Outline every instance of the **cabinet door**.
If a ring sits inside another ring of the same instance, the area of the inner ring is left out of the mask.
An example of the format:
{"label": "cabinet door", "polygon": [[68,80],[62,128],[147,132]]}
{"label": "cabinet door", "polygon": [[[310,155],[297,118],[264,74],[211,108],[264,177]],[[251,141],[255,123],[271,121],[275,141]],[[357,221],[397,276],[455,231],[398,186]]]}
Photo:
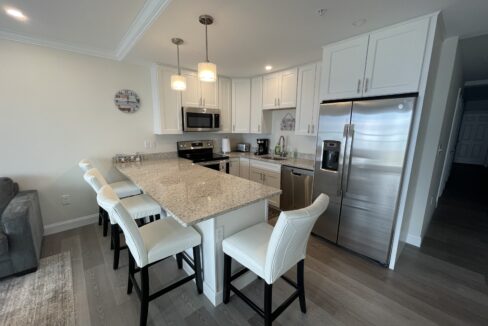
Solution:
{"label": "cabinet door", "polygon": [[[281,189],[281,178],[280,173],[273,172],[269,171],[262,171],[264,172],[263,179],[263,184],[274,188]],[[270,198],[269,201],[270,204],[278,208],[280,207],[280,195],[277,195]]]}
{"label": "cabinet door", "polygon": [[344,99],[349,98],[356,98],[362,96],[362,87],[364,75],[369,35],[359,37],[323,47],[322,77],[321,88],[321,95],[320,100]]}
{"label": "cabinet door", "polygon": [[251,92],[251,86],[250,79],[232,79],[232,116],[233,124],[232,133],[249,133],[250,126]]}
{"label": "cabinet door", "polygon": [[370,34],[369,48],[365,75],[364,96],[375,96],[414,92],[418,92],[428,34],[430,18],[426,18],[421,20],[399,25],[375,32]]}
{"label": "cabinet door", "polygon": [[182,71],[182,75],[186,78],[187,88],[185,91],[181,92],[182,100],[182,106],[187,107],[201,107],[202,105],[201,95],[200,82],[198,78],[197,73],[188,71]]}
{"label": "cabinet door", "polygon": [[248,180],[250,179],[250,163],[249,159],[244,158],[240,158],[239,167],[239,176]]}
{"label": "cabinet door", "polygon": [[312,125],[314,112],[316,105],[316,88],[317,64],[310,64],[305,66],[299,67],[298,72],[298,89],[297,102],[296,115],[295,134],[300,135],[308,135],[312,134]]}
{"label": "cabinet door", "polygon": [[250,132],[256,134],[262,133],[263,121],[262,102],[263,94],[262,81],[262,77],[256,77],[251,80],[251,121]]}
{"label": "cabinet door", "polygon": [[201,91],[202,105],[203,106],[207,108],[218,108],[218,81],[216,82],[200,82]]}
{"label": "cabinet door", "polygon": [[151,69],[152,89],[153,95],[153,109],[154,131],[157,134],[178,134],[182,133],[181,111],[181,96],[180,92],[171,89],[171,75],[177,73],[176,69],[158,66],[153,66]]}
{"label": "cabinet door", "polygon": [[281,72],[281,83],[280,96],[278,99],[278,106],[281,108],[292,108],[296,107],[297,101],[297,68],[288,70]]}
{"label": "cabinet door", "polygon": [[232,114],[231,109],[232,111],[231,92],[231,80],[227,78],[219,78],[219,101],[221,113],[220,121],[221,123],[221,132],[228,133],[232,131]]}
{"label": "cabinet door", "polygon": [[271,74],[263,76],[263,98],[262,103],[263,109],[273,109],[278,107],[278,99],[280,95],[280,91],[281,87],[280,85],[281,81],[281,74],[279,73],[277,74]]}
{"label": "cabinet door", "polygon": [[238,158],[234,158],[229,160],[229,174],[236,176],[240,176],[240,159]]}
{"label": "cabinet door", "polygon": [[263,171],[260,170],[255,168],[251,168],[250,171],[250,180],[255,182],[260,183],[262,184],[264,179],[264,175]]}
{"label": "cabinet door", "polygon": [[321,63],[317,63],[316,66],[315,92],[314,98],[313,112],[311,126],[311,134],[312,136],[316,136],[318,132],[318,126],[320,111],[320,95],[321,77],[321,73],[322,67]]}

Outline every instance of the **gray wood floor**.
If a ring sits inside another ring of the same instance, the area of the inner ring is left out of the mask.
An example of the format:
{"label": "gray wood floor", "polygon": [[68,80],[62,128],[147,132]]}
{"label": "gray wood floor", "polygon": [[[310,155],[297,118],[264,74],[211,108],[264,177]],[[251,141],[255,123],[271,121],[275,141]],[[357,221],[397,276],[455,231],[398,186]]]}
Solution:
{"label": "gray wood floor", "polygon": [[[305,263],[305,276],[308,311],[306,315],[301,313],[297,301],[276,320],[274,325],[488,325],[487,253],[488,253],[486,204],[474,205],[463,201],[462,197],[454,194],[439,207],[422,249],[407,246],[394,272],[315,237],[311,238]],[[42,256],[47,256],[67,250],[71,251],[77,320],[79,325],[138,325],[139,305],[136,294],[126,295],[127,267],[127,253],[123,251],[119,270],[112,271],[112,253],[109,247],[109,240],[101,235],[101,229],[97,224],[45,237]],[[261,319],[239,299],[233,297],[228,305],[221,305],[215,308],[203,295],[197,296],[193,282],[187,284],[149,303],[149,325],[262,325]],[[152,267],[150,274],[153,289],[178,277],[182,272],[177,269],[175,261],[169,260]],[[263,282],[257,280],[245,289],[245,293],[258,302],[263,300]],[[273,298],[275,307],[292,292],[284,281],[278,281]],[[475,228],[460,227],[459,216],[469,223],[475,218],[480,224]],[[289,276],[293,277],[296,272],[290,271]]]}

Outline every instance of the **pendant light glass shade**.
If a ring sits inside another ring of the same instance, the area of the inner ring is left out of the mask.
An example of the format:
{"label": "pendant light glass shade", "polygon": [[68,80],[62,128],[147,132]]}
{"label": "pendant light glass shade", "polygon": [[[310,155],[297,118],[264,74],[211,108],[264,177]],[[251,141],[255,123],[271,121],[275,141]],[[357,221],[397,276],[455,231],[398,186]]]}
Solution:
{"label": "pendant light glass shade", "polygon": [[215,82],[217,79],[217,69],[216,65],[210,62],[202,62],[198,64],[198,77],[200,81],[207,82]]}
{"label": "pendant light glass shade", "polygon": [[171,77],[171,88],[174,90],[178,91],[182,91],[186,90],[187,86],[186,83],[186,79],[185,77],[181,75],[180,65],[179,54],[179,47],[183,42],[183,40],[179,38],[173,38],[171,42],[177,46],[177,60],[178,74],[173,74]]}
{"label": "pendant light glass shade", "polygon": [[178,91],[182,91],[186,90],[187,86],[186,83],[186,79],[184,76],[176,74],[175,74],[171,76],[171,88],[174,90]]}
{"label": "pendant light glass shade", "polygon": [[216,82],[217,78],[217,66],[213,63],[209,62],[208,57],[208,39],[207,26],[213,24],[213,17],[206,15],[201,15],[199,18],[199,22],[205,26],[205,34],[206,56],[206,61],[198,63],[198,77],[200,81],[205,82]]}

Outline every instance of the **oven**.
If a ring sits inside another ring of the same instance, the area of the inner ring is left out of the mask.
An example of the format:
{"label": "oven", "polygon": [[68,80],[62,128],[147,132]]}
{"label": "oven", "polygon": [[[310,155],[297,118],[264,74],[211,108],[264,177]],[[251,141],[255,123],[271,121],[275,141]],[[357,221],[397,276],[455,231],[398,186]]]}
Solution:
{"label": "oven", "polygon": [[196,163],[196,164],[215,170],[225,173],[229,174],[229,160],[221,160],[219,161],[214,161],[200,162]]}
{"label": "oven", "polygon": [[183,107],[182,111],[183,131],[191,132],[200,131],[217,131],[221,129],[220,124],[220,109],[214,109],[191,107]]}

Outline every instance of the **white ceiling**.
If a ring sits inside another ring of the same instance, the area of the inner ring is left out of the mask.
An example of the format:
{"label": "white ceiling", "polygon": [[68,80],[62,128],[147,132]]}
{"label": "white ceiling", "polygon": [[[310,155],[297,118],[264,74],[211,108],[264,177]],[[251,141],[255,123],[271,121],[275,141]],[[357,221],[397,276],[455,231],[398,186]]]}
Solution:
{"label": "white ceiling", "polygon": [[[120,59],[125,57],[131,61],[156,62],[175,65],[176,50],[169,40],[173,37],[182,37],[186,43],[180,47],[182,66],[193,68],[204,58],[204,28],[198,21],[198,15],[206,13],[215,16],[215,24],[209,27],[209,59],[218,65],[219,73],[230,76],[248,76],[263,73],[265,64],[271,64],[276,70],[320,59],[322,45],[443,9],[447,35],[473,36],[488,33],[488,0],[205,0],[78,0],[0,0],[0,37],[38,44],[66,44],[66,49],[88,53],[100,54]],[[13,6],[23,11],[30,19],[26,22],[19,22],[4,14],[4,6]],[[351,23],[361,19],[368,19],[364,26],[354,27]],[[315,12],[321,8],[327,8],[326,16],[321,17]],[[42,42],[32,42],[32,39],[46,41]],[[131,31],[135,25],[140,28]]]}
{"label": "white ceiling", "polygon": [[461,40],[461,45],[463,65],[463,69],[464,77],[465,81],[471,81],[488,80],[488,34],[486,35]]}

